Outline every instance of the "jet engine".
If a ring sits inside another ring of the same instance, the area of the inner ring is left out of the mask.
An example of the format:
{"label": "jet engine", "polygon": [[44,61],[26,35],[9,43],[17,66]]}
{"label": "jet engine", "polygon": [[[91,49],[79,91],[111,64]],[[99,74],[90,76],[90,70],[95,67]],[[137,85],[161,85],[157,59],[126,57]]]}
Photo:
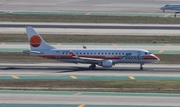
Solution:
{"label": "jet engine", "polygon": [[98,63],[99,66],[106,67],[112,67],[112,64],[113,66],[112,60],[103,60],[99,65]]}

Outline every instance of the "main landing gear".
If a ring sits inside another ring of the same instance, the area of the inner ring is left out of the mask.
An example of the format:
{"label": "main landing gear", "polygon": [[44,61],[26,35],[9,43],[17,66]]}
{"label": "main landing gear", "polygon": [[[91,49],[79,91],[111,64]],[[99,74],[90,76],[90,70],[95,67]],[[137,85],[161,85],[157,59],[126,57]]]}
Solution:
{"label": "main landing gear", "polygon": [[176,17],[176,14],[180,13],[180,12],[175,12],[174,17]]}
{"label": "main landing gear", "polygon": [[89,69],[95,69],[96,68],[96,64],[91,64],[89,67]]}
{"label": "main landing gear", "polygon": [[143,67],[144,63],[140,63],[140,70],[143,70]]}

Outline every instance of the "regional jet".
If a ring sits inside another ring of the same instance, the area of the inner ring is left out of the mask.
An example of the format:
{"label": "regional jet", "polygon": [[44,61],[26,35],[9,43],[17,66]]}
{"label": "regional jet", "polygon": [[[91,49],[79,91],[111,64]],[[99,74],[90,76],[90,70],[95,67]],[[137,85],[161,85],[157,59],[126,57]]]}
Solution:
{"label": "regional jet", "polygon": [[168,4],[164,6],[159,9],[163,10],[164,13],[165,11],[166,10],[178,10],[179,12],[180,8],[180,4]]}
{"label": "regional jet", "polygon": [[[180,4],[168,4],[164,6],[159,9],[163,10],[164,13],[165,11],[166,10],[175,10],[179,11],[180,9]],[[176,14],[180,13],[180,12],[175,12],[174,17],[176,17]]]}
{"label": "regional jet", "polygon": [[104,48],[85,48],[87,49],[81,48],[56,48],[47,44],[43,39],[31,26],[27,26],[26,29],[27,34],[29,43],[30,43],[30,50],[25,50],[22,52],[27,53],[30,55],[34,55],[40,57],[57,60],[60,61],[68,63],[79,63],[90,64],[89,69],[95,69],[97,65],[100,66],[107,68],[109,68],[113,66],[118,63],[139,63],[140,65],[140,70],[143,70],[143,65],[146,63],[151,63],[159,61],[160,59],[156,56],[147,50],[143,49],[130,49],[114,48],[110,49]]}

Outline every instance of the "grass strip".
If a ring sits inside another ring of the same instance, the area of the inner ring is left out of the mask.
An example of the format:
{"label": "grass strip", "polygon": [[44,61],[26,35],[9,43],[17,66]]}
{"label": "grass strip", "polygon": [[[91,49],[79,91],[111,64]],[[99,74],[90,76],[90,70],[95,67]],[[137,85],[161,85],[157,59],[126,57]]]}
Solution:
{"label": "grass strip", "polygon": [[[53,34],[41,34],[42,38],[48,43],[168,43],[166,44],[173,43],[180,43],[180,36],[137,36],[131,35],[127,36],[123,35],[69,35],[57,34],[59,35]],[[25,34],[0,34],[0,41],[5,42],[28,42],[27,35]]]}
{"label": "grass strip", "polygon": [[147,24],[145,23],[154,24],[180,24],[179,18],[169,17],[157,17],[139,16],[104,16],[82,15],[62,15],[50,14],[52,15],[44,14],[9,14],[1,14],[0,17],[0,21],[5,22],[40,22],[60,22],[85,23],[137,23],[142,23]]}
{"label": "grass strip", "polygon": [[[179,81],[136,81],[132,80],[126,81],[94,81],[82,80],[84,81],[78,80],[71,81],[55,80],[1,80],[0,82],[0,86],[2,90],[3,88],[1,87],[11,87],[11,90],[14,86],[16,90],[19,87],[24,87],[24,89],[30,90],[36,88],[37,88],[36,90],[58,90],[65,91],[69,90],[74,91],[91,91],[110,92],[131,92],[146,93],[150,92],[150,93],[154,92],[161,93],[180,93],[180,88]],[[32,87],[29,89],[25,88],[27,87]]]}
{"label": "grass strip", "polygon": [[[26,54],[19,52],[0,52],[0,62],[51,62],[58,63],[60,62],[51,59],[47,59],[35,56],[30,56]],[[161,61],[157,63],[161,64],[180,64],[180,55],[178,54],[157,54],[157,55],[161,60]]]}

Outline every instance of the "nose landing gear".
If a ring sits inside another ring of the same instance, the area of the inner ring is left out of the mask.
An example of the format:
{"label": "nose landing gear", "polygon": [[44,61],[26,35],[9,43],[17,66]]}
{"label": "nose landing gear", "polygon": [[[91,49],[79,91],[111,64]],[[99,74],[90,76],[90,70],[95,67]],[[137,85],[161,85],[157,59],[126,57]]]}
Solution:
{"label": "nose landing gear", "polygon": [[140,70],[143,70],[143,67],[144,63],[140,63]]}

